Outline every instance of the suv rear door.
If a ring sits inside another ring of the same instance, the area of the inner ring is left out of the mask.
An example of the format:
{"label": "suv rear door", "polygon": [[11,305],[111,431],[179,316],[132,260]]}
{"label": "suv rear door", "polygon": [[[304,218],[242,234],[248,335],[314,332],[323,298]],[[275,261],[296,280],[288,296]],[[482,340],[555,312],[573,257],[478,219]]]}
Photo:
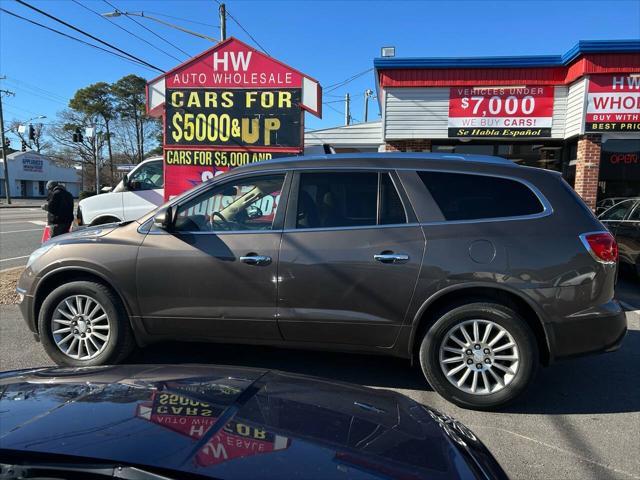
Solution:
{"label": "suv rear door", "polygon": [[281,245],[278,272],[278,323],[283,336],[287,341],[391,347],[399,333],[416,284],[425,247],[424,235],[404,194],[395,187],[400,184],[393,173],[376,171],[318,170],[297,172],[294,176]]}

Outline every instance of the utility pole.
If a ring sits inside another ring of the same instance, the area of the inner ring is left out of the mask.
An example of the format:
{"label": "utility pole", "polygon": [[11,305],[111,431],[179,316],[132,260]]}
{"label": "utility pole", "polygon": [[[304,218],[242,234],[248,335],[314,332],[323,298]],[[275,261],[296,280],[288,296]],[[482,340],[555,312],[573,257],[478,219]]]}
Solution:
{"label": "utility pole", "polygon": [[371,89],[366,89],[364,93],[364,116],[363,114],[364,122],[366,123],[368,119],[368,106],[369,98],[372,96],[373,92]]}
{"label": "utility pole", "polygon": [[221,3],[219,7],[220,25],[220,40],[223,41],[226,39],[226,8],[224,3]]}
{"label": "utility pole", "polygon": [[351,122],[350,105],[350,97],[349,93],[345,93],[345,126],[349,126]]}
{"label": "utility pole", "polygon": [[[7,204],[11,204],[10,187],[7,151],[5,141],[5,134],[3,114],[2,97],[3,92],[8,95],[15,95],[11,92],[6,90],[0,90],[0,127],[1,137],[0,139],[2,143],[1,146],[3,159],[4,169],[4,174],[5,196]],[[1,77],[0,79],[4,79],[6,77]]]}

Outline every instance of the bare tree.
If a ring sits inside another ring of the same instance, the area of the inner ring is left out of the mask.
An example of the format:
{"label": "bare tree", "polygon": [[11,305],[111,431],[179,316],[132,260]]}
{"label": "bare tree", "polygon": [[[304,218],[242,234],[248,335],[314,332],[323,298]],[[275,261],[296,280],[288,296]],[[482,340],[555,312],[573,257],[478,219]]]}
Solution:
{"label": "bare tree", "polygon": [[[100,170],[101,178],[111,180],[110,171],[104,172],[106,166],[109,162],[102,153],[107,140],[106,136],[96,135],[88,138],[85,134],[85,129],[100,127],[99,116],[90,116],[70,109],[58,113],[58,118],[48,133],[55,142],[58,148],[52,155],[60,163],[80,165],[82,169],[83,185],[92,185],[95,181],[96,162]],[[82,141],[74,142],[73,136],[78,129],[82,136]]]}
{"label": "bare tree", "polygon": [[40,153],[48,151],[51,147],[51,142],[45,141],[45,126],[41,123],[33,125],[34,135],[33,141],[28,138],[29,132],[29,125],[25,125],[27,130],[24,133],[20,132],[20,127],[24,124],[18,120],[13,119],[8,126],[9,131],[15,135],[21,141],[33,148],[36,152]]}

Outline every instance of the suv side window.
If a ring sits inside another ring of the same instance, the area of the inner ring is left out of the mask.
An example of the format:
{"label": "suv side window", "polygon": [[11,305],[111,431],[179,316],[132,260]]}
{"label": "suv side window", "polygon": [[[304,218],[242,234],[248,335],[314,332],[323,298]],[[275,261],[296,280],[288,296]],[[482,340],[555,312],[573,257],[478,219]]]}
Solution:
{"label": "suv side window", "polygon": [[326,228],[364,226],[373,226],[383,224],[401,224],[407,221],[403,205],[388,173],[364,172],[324,172],[320,173],[301,173],[298,194],[296,228]]}
{"label": "suv side window", "polygon": [[611,221],[616,221],[623,220],[629,210],[634,204],[633,200],[626,200],[619,203],[607,210],[600,216],[600,220]]}
{"label": "suv side window", "polygon": [[219,185],[178,207],[174,229],[183,232],[216,231],[244,231],[271,230],[277,209],[285,176],[281,174],[246,178]]}
{"label": "suv side window", "polygon": [[543,206],[532,190],[522,183],[511,179],[481,175],[428,171],[417,171],[419,176],[440,208],[446,220],[472,220],[494,218],[522,216],[540,213],[544,210]]}
{"label": "suv side window", "polygon": [[130,190],[134,191],[160,189],[163,188],[164,183],[163,170],[163,165],[162,161],[154,161],[143,165],[134,172],[131,175],[128,179],[128,186]]}

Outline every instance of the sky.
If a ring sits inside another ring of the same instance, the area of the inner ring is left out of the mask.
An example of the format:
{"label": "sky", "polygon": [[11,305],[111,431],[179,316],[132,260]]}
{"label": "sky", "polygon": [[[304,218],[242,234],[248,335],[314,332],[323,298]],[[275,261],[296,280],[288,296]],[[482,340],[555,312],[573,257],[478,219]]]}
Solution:
{"label": "sky", "polygon": [[[270,1],[226,0],[227,10],[253,38],[249,37],[233,19],[228,19],[227,33],[256,47],[255,41],[272,56],[318,80],[325,89],[323,119],[318,119],[306,113],[306,129],[326,128],[344,124],[344,94],[351,94],[353,122],[362,122],[365,89],[375,90],[374,71],[369,71],[353,81],[331,91],[331,86],[370,69],[382,46],[396,46],[396,57],[485,56],[545,54],[558,55],[567,51],[579,40],[640,39],[640,0],[628,1],[515,1]],[[99,81],[113,82],[132,72],[151,80],[157,72],[97,50],[0,12],[0,78],[0,89],[13,91],[16,96],[3,96],[5,123],[14,119],[25,121],[35,116],[46,115],[45,124],[54,120],[56,113],[65,108],[76,90]],[[24,0],[29,3],[164,70],[171,69],[181,61],[197,54],[211,47],[212,43],[144,18],[134,17],[139,24],[124,16],[107,20],[96,13],[113,11],[142,12],[219,39],[218,3],[213,0]],[[83,36],[11,0],[0,0],[0,7],[78,37]],[[378,101],[372,100],[369,121],[379,116]],[[123,28],[145,40],[134,37]]]}

